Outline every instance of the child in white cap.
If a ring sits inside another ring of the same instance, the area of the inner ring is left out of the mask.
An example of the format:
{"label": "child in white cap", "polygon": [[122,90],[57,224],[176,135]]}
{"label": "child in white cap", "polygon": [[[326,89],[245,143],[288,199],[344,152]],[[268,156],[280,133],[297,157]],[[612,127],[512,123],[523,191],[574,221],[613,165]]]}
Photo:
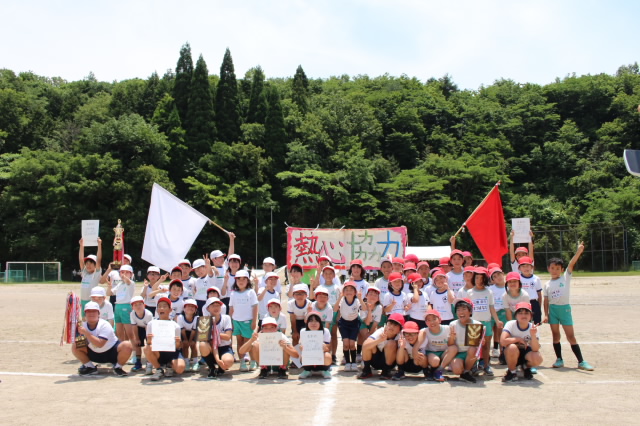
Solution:
{"label": "child in white cap", "polygon": [[[268,257],[263,260],[263,269],[266,273],[259,279],[256,278],[258,277],[254,277],[254,284],[258,290],[266,287],[267,273],[275,273],[276,265],[275,259],[271,257]],[[280,295],[282,292],[282,287],[281,283],[277,274],[275,275],[277,278],[275,289]]]}
{"label": "child in white cap", "polygon": [[184,302],[183,312],[179,315],[177,315],[175,319],[181,329],[182,347],[182,353],[185,360],[185,368],[188,372],[192,366],[194,372],[199,370],[199,364],[197,360],[197,343],[196,341],[198,317],[197,312],[198,307],[196,301],[193,299],[186,299]]}
{"label": "child in white cap", "polygon": [[[209,368],[208,378],[215,379],[231,368],[234,362],[234,353],[232,349],[232,321],[230,317],[222,313],[222,308],[226,307],[218,297],[210,297],[204,305],[204,309],[212,318],[213,322],[216,326],[215,335],[211,335],[209,341],[199,342],[199,347],[202,358]],[[217,351],[212,350],[217,344]]]}
{"label": "child in white cap", "polygon": [[90,293],[93,288],[99,285],[102,273],[101,267],[102,253],[101,239],[97,238],[97,255],[89,255],[85,257],[84,244],[84,240],[80,239],[79,243],[80,247],[79,252],[79,261],[81,273],[81,297],[82,309],[90,299]]}
{"label": "child in white cap", "polygon": [[234,282],[229,302],[229,314],[233,321],[233,334],[237,340],[238,355],[241,360],[240,371],[248,371],[257,367],[256,361],[252,361],[248,367],[247,363],[250,359],[250,354],[240,349],[248,339],[250,339],[257,325],[258,317],[258,303],[257,296],[250,281],[248,272],[245,270],[238,270],[235,274]]}
{"label": "child in white cap", "polygon": [[[130,314],[130,322],[128,334],[132,343],[133,349],[135,350],[134,365],[130,371],[137,371],[142,369],[142,347],[144,346],[146,339],[146,325],[153,319],[153,315],[149,310],[145,308],[144,299],[140,296],[136,296],[131,299],[132,312]],[[147,361],[147,374],[151,374],[151,364]]]}
{"label": "child in white cap", "polygon": [[207,299],[207,291],[215,282],[215,278],[211,262],[208,255],[204,255],[202,259],[196,259],[193,264],[193,269],[197,277],[195,284],[195,289],[194,298],[198,307],[196,315],[203,315],[203,307]]}
{"label": "child in white cap", "polygon": [[294,347],[299,343],[300,334],[300,330],[305,327],[304,319],[311,305],[311,303],[308,298],[308,286],[305,284],[296,284],[293,289],[293,299],[288,301],[288,313],[289,313],[292,330],[292,338]]}
{"label": "child in white cap", "polygon": [[110,302],[106,301],[106,292],[104,288],[97,286],[99,287],[94,287],[91,291],[91,301],[97,302],[100,307],[100,318],[107,321],[113,326],[114,324],[114,314],[113,307]]}
{"label": "child in white cap", "polygon": [[257,297],[259,304],[259,321],[263,319],[268,314],[268,310],[267,306],[269,301],[273,299],[277,299],[280,300],[280,293],[275,289],[277,285],[278,281],[278,277],[276,273],[272,272],[267,272],[265,275],[265,286],[258,289]]}
{"label": "child in white cap", "polygon": [[[116,334],[121,341],[128,340],[125,328],[130,320],[131,307],[130,302],[135,292],[135,284],[133,281],[133,268],[129,265],[122,265],[118,274],[118,279],[111,280],[111,285],[108,289],[108,295],[115,295],[116,298],[114,308],[114,320],[116,328]],[[103,276],[100,282],[106,282],[112,271],[111,264]]]}
{"label": "child in white cap", "polygon": [[[280,341],[280,345],[283,350],[283,365],[278,366],[278,379],[288,379],[286,364],[287,365],[290,357],[299,357],[299,354],[286,336],[282,335],[282,339]],[[254,332],[251,338],[247,340],[238,351],[250,353],[252,358],[256,360],[259,364],[260,361],[259,352],[259,333]],[[274,333],[278,332],[278,325],[275,319],[268,317],[263,320],[262,324],[261,333]],[[260,372],[258,378],[263,379],[267,378],[270,366],[266,365],[260,365]]]}
{"label": "child in white cap", "polygon": [[192,271],[192,267],[191,262],[187,259],[182,259],[178,265],[182,271],[181,279],[183,283],[184,297],[188,298],[192,298],[195,293],[196,279],[190,275]]}

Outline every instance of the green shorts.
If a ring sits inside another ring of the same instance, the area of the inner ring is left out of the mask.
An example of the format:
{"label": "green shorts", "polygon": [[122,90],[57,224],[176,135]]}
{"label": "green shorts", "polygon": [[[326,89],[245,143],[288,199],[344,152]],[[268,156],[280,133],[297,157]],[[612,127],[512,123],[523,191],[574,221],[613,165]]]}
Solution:
{"label": "green shorts", "polygon": [[114,305],[114,323],[117,324],[119,323],[124,324],[131,324],[130,315],[132,308],[129,303],[122,303]]}
{"label": "green shorts", "polygon": [[467,351],[463,352],[458,352],[454,358],[455,360],[456,358],[459,359],[466,360],[467,355]]}
{"label": "green shorts", "polygon": [[233,336],[241,336],[245,338],[251,338],[253,335],[253,331],[251,327],[252,320],[246,321],[240,321],[232,320],[233,326]]}
{"label": "green shorts", "polygon": [[333,326],[337,325],[338,321],[338,311],[334,312],[332,317],[331,326],[333,329]]}
{"label": "green shorts", "polygon": [[493,335],[493,331],[492,326],[493,328],[493,319],[489,320],[491,321],[480,321],[484,326],[485,337],[492,337]]}
{"label": "green shorts", "polygon": [[[499,319],[499,320],[503,322],[503,325],[506,324],[507,320],[506,311],[505,309],[501,309],[496,312]],[[495,321],[492,320],[493,325],[495,325]]]}
{"label": "green shorts", "polygon": [[439,358],[442,358],[444,351],[427,351],[426,353],[427,355],[432,354],[433,354]]}
{"label": "green shorts", "polygon": [[384,326],[387,322],[388,317],[387,315],[383,313],[381,317],[381,319],[378,325],[379,328],[384,327]]}
{"label": "green shorts", "polygon": [[85,305],[91,300],[81,300],[81,314],[84,318],[84,309]]}
{"label": "green shorts", "polygon": [[557,324],[569,326],[573,326],[573,322],[571,310],[571,305],[567,304],[568,305],[549,305],[549,324]]}

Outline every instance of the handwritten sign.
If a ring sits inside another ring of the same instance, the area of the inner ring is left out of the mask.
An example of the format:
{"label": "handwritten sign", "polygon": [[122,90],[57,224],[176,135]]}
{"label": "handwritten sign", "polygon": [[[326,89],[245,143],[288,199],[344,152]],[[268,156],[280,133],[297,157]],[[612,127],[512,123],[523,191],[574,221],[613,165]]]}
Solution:
{"label": "handwritten sign", "polygon": [[302,348],[302,365],[324,365],[323,331],[317,331],[305,330],[301,332],[300,340]]}
{"label": "handwritten sign", "polygon": [[164,320],[154,320],[151,331],[152,333],[152,351],[165,352],[175,352],[176,348],[176,327],[174,321]]}
{"label": "handwritten sign", "polygon": [[530,218],[512,218],[512,228],[514,232],[513,243],[531,243],[530,228]]}
{"label": "handwritten sign", "polygon": [[283,364],[283,349],[279,343],[283,338],[283,334],[280,332],[275,332],[271,333],[259,333],[259,357],[260,365],[264,365],[271,366],[275,365],[279,366]]}
{"label": "handwritten sign", "polygon": [[99,236],[99,220],[82,220],[81,226],[83,242],[85,247],[92,246],[97,246],[97,239]]}
{"label": "handwritten sign", "polygon": [[328,229],[294,228],[289,227],[287,231],[287,266],[298,263],[305,269],[312,269],[316,267],[319,257],[327,255],[338,269],[347,269],[351,261],[355,259],[361,259],[366,269],[379,269],[382,258],[403,256],[407,241],[407,227],[359,229]]}

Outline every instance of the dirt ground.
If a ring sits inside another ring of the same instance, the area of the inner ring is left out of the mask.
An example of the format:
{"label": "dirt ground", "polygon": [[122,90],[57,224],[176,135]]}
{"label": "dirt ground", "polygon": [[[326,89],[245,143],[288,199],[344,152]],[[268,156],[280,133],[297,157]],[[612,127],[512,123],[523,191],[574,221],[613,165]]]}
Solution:
{"label": "dirt ground", "polygon": [[115,377],[104,364],[99,376],[78,377],[79,362],[72,356],[69,345],[59,346],[63,322],[64,298],[69,290],[79,291],[79,285],[0,285],[0,308],[3,324],[0,339],[0,424],[111,424],[115,423],[164,424],[214,422],[220,416],[226,424],[401,424],[435,423],[443,424],[516,422],[538,424],[639,424],[637,396],[640,392],[640,339],[637,332],[637,302],[640,298],[640,276],[581,278],[576,274],[572,286],[572,304],[577,338],[585,358],[597,368],[592,372],[580,371],[568,344],[563,339],[563,351],[566,367],[560,370],[550,368],[555,359],[548,326],[542,326],[541,337],[544,363],[533,381],[502,384],[504,366],[494,365],[495,377],[479,377],[478,384],[466,384],[452,378],[445,383],[426,382],[418,375],[399,382],[370,379],[363,382],[356,379],[356,373],[344,373],[334,367],[332,380],[314,378],[303,381],[297,379],[297,370],[292,370],[288,381],[256,380],[257,372],[239,373],[237,363],[225,379],[210,382],[197,373],[153,383],[140,373],[123,378]]}

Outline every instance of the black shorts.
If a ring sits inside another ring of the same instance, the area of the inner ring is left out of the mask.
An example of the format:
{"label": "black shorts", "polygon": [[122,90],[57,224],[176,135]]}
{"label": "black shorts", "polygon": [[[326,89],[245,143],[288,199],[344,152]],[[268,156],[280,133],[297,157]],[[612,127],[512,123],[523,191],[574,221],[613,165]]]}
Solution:
{"label": "black shorts", "polygon": [[190,340],[191,338],[192,333],[195,333],[195,330],[183,330],[185,331],[185,335],[186,337],[185,342]]}
{"label": "black shorts", "polygon": [[530,300],[531,308],[532,306],[533,316],[533,322],[536,324],[540,324],[542,320],[542,314],[540,304],[538,300],[534,300]]}
{"label": "black shorts", "polygon": [[219,299],[222,301],[226,308],[226,312],[229,312],[229,307],[230,297],[224,297]]}
{"label": "black shorts", "polygon": [[118,355],[117,349],[120,343],[119,339],[110,349],[104,352],[94,352],[91,348],[87,347],[88,351],[87,351],[90,361],[98,363],[109,363],[116,364]]}
{"label": "black shorts", "polygon": [[409,373],[418,373],[422,372],[423,368],[419,366],[415,365],[414,361],[413,359],[409,359],[406,363],[402,364],[398,364],[398,369]]}
{"label": "black shorts", "polygon": [[304,319],[296,319],[295,321],[297,333],[298,332],[299,334],[301,330],[307,327],[306,326]]}
{"label": "black shorts", "polygon": [[342,318],[340,318],[338,322],[338,326],[342,339],[357,340],[360,328],[360,319],[359,317],[351,321],[348,321]]}
{"label": "black shorts", "polygon": [[146,327],[135,326],[137,327],[138,337],[140,342],[138,346],[143,347],[146,341]]}
{"label": "black shorts", "polygon": [[448,325],[454,320],[450,319],[448,320],[443,320],[441,321],[441,325]]}
{"label": "black shorts", "polygon": [[377,350],[373,355],[371,361],[371,368],[378,370],[388,370],[392,369],[395,365],[395,360],[391,365],[387,365],[385,356],[384,351]]}
{"label": "black shorts", "polygon": [[114,305],[115,307],[116,301],[116,296],[114,295],[110,296],[109,297],[109,301],[113,307]]}
{"label": "black shorts", "polygon": [[156,307],[154,306],[147,306],[146,309],[150,311],[153,317],[154,315],[155,317]]}
{"label": "black shorts", "polygon": [[158,361],[160,365],[169,364],[171,364],[173,360],[179,359],[180,351],[177,350],[173,352],[159,352],[159,354]]}
{"label": "black shorts", "polygon": [[196,300],[197,306],[197,311],[196,315],[201,316],[199,315],[204,315],[204,313],[203,308],[206,302],[206,300]]}
{"label": "black shorts", "polygon": [[234,352],[231,345],[228,345],[224,346],[219,346],[217,349],[219,358],[223,358],[221,357],[226,354],[234,355]]}
{"label": "black shorts", "polygon": [[425,320],[420,320],[412,318],[408,318],[410,319],[407,321],[412,321],[416,323],[417,324],[419,329],[421,330],[425,328],[426,328],[426,324]]}
{"label": "black shorts", "polygon": [[532,348],[530,347],[525,348],[527,349],[523,349],[519,347],[519,352],[518,365],[521,365],[526,364],[527,361],[525,357],[526,357],[526,354],[532,351]]}

